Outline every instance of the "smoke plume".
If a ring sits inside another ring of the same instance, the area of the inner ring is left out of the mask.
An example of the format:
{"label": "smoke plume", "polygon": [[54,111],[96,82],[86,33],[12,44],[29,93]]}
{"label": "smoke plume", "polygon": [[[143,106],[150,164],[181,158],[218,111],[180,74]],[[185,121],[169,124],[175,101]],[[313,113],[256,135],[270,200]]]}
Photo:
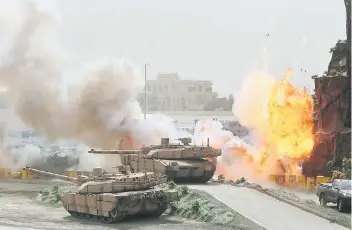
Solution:
{"label": "smoke plume", "polygon": [[168,137],[175,138],[178,134],[171,121],[165,119],[151,118],[145,120],[141,119],[142,115],[140,107],[136,99],[138,93],[142,91],[144,83],[138,70],[127,60],[118,61],[106,59],[88,64],[89,68],[80,76],[72,76],[72,78],[79,78],[78,84],[68,87],[64,81],[64,61],[65,53],[59,42],[58,17],[55,11],[49,11],[38,2],[30,1],[19,1],[19,8],[14,9],[19,17],[14,20],[15,24],[11,24],[13,15],[8,14],[11,18],[0,18],[0,28],[7,31],[8,36],[0,37],[1,41],[6,41],[6,46],[1,48],[0,73],[0,85],[7,89],[7,102],[25,124],[52,141],[62,138],[78,140],[91,147],[112,149],[119,147],[119,141],[122,136],[129,136],[133,141],[133,147],[137,148],[146,145],[159,143],[161,137]]}

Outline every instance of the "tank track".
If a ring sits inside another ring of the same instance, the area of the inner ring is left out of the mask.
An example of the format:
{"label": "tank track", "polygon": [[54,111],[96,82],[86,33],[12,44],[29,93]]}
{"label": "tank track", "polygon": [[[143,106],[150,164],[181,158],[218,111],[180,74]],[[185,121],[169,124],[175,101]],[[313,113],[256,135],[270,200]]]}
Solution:
{"label": "tank track", "polygon": [[89,220],[97,222],[106,223],[110,224],[117,223],[129,218],[136,216],[136,217],[157,218],[160,216],[167,210],[168,206],[166,203],[163,203],[157,210],[149,212],[140,212],[133,215],[129,215],[125,212],[122,212],[118,213],[115,208],[112,212],[109,212],[109,217],[93,215],[93,214],[82,213],[73,211],[68,211],[73,217],[81,219]]}
{"label": "tank track", "polygon": [[157,218],[163,214],[167,209],[168,208],[168,204],[166,203],[162,203],[164,204],[161,204],[159,208],[156,210],[152,212],[143,212],[136,214],[136,216],[143,217],[153,218]]}
{"label": "tank track", "polygon": [[94,214],[83,213],[72,211],[68,211],[71,215],[72,216],[76,218],[90,220],[98,222],[106,223],[113,224],[111,223],[116,223],[121,221],[127,217],[126,213],[117,213],[114,208],[114,211],[110,212],[109,213],[109,217],[93,215]]}
{"label": "tank track", "polygon": [[168,178],[176,183],[206,183],[214,176],[215,172],[216,171],[207,171],[205,172],[204,172],[203,176],[199,177],[178,177],[175,175],[171,175],[174,173],[172,172],[168,172],[167,174]]}

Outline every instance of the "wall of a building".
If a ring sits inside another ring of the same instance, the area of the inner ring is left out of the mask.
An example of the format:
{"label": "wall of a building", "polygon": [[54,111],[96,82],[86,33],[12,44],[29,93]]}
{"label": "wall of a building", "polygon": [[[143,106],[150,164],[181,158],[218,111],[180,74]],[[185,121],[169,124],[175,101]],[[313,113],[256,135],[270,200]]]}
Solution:
{"label": "wall of a building", "polygon": [[[167,110],[172,111],[196,111],[201,110],[210,102],[217,97],[217,93],[213,92],[212,87],[212,82],[208,81],[181,80],[177,74],[159,74],[156,80],[147,80],[147,103],[148,111],[163,111]],[[142,108],[144,105],[144,92],[142,92],[138,99],[140,101]]]}

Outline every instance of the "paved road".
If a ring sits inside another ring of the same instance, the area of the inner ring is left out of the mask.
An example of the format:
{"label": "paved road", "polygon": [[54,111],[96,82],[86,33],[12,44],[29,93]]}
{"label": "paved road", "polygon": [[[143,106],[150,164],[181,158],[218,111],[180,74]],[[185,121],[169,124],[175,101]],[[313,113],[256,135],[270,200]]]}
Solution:
{"label": "paved road", "polygon": [[290,205],[279,201],[271,197],[254,190],[242,187],[236,187],[222,184],[220,185],[211,185],[192,185],[191,188],[204,190],[243,215],[256,222],[269,230],[300,230],[304,229],[315,230],[346,230],[347,228],[337,225],[307,212],[301,210]]}

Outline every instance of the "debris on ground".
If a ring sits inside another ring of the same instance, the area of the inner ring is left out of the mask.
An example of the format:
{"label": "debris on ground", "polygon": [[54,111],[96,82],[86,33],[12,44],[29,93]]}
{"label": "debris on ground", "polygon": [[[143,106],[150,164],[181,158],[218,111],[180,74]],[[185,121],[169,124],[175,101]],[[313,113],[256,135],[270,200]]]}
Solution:
{"label": "debris on ground", "polygon": [[189,189],[187,185],[182,185],[180,186],[176,185],[176,189],[179,191],[180,201],[171,203],[167,212],[170,215],[176,215],[181,217],[198,221],[207,222],[211,223],[218,226],[223,226],[230,227],[234,229],[264,229],[253,222],[244,217],[216,199],[207,193],[203,191],[194,189]]}

